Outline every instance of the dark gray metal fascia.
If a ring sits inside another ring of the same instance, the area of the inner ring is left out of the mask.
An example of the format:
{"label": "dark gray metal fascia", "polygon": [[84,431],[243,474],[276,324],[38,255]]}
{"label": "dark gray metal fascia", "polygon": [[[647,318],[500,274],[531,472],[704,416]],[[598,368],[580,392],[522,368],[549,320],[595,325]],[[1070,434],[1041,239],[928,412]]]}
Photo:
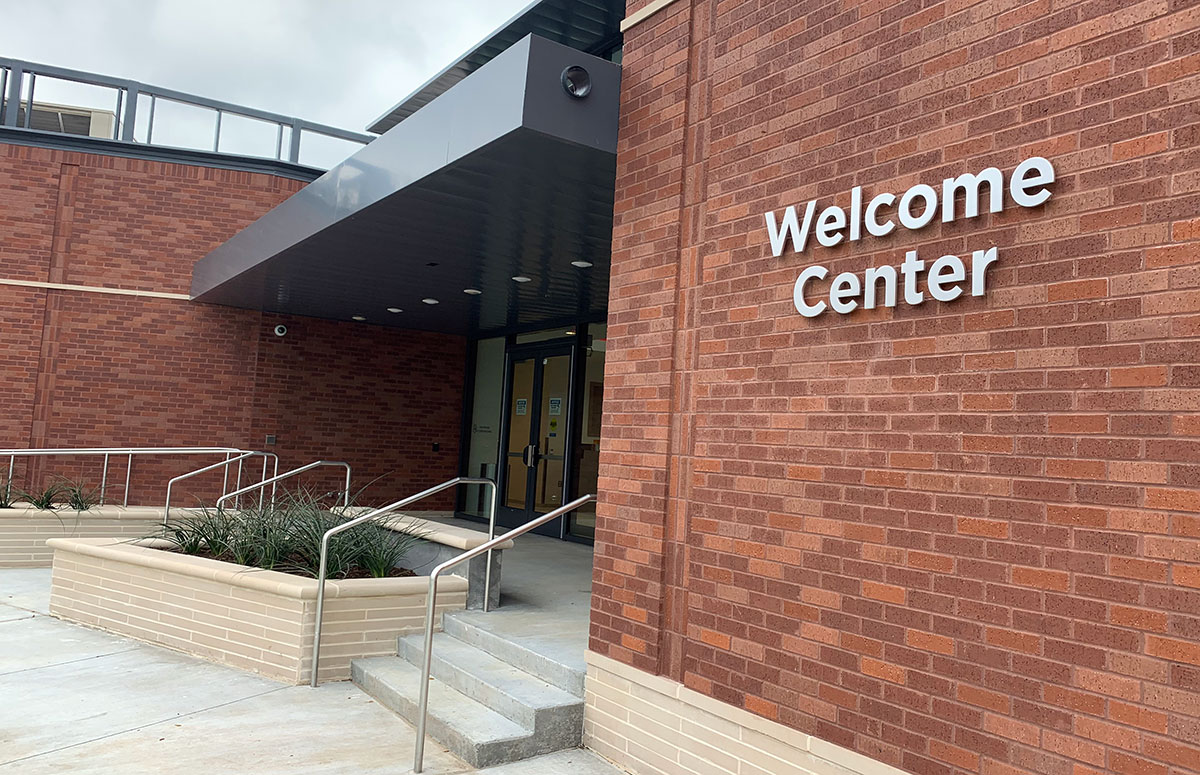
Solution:
{"label": "dark gray metal fascia", "polygon": [[[347,221],[391,195],[522,128],[615,155],[619,98],[620,67],[531,34],[447,91],[408,120],[395,127],[279,205],[200,260],[194,267],[191,295],[196,300],[247,271],[279,257],[282,253],[341,221]],[[582,101],[567,96],[559,81],[564,67],[554,63],[588,61],[594,82],[593,93]],[[550,91],[555,97],[538,96],[538,91]]]}
{"label": "dark gray metal fascia", "polygon": [[275,159],[163,146],[139,144],[116,140],[22,128],[0,126],[0,143],[79,152],[114,157],[136,159],[266,174],[308,182],[315,180],[323,174],[322,170]]}
{"label": "dark gray metal fascia", "polygon": [[515,41],[531,34],[592,54],[598,53],[595,48],[620,40],[620,22],[624,16],[625,0],[535,0],[402,100],[375,119],[366,129],[371,132],[381,133],[408,119],[454,85],[485,65]]}

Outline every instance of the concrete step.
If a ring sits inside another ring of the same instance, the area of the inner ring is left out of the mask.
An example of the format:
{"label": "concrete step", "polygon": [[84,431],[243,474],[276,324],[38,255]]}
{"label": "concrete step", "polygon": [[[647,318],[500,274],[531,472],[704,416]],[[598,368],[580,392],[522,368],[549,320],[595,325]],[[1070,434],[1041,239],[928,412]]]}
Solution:
{"label": "concrete step", "polygon": [[[533,731],[553,750],[579,746],[583,721],[583,703],[581,699],[463,641],[444,633],[435,633],[431,672],[435,678],[476,701]],[[398,639],[398,653],[412,665],[420,667],[423,655],[423,634],[416,634]]]}
{"label": "concrete step", "polygon": [[[572,635],[565,637],[553,630],[554,622],[535,612],[505,612],[503,617],[467,611],[463,612],[447,612],[443,618],[443,628],[445,633],[578,698],[583,698],[586,670],[581,658],[582,652]],[[522,635],[502,634],[492,631],[492,626],[509,628]]]}
{"label": "concrete step", "polygon": [[[471,699],[434,678],[430,683],[426,733],[476,769],[519,760],[547,752],[534,745],[532,731]],[[421,674],[418,669],[399,657],[375,657],[355,660],[351,664],[351,680],[384,706],[416,726]]]}

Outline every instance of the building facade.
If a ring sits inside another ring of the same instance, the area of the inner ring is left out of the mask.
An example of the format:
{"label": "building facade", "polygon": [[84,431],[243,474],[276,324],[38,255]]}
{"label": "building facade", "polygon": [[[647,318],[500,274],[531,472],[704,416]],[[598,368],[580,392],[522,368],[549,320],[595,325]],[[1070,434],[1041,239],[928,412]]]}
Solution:
{"label": "building facade", "polygon": [[[594,747],[645,772],[801,772],[816,757],[869,773],[883,770],[830,752],[829,743],[912,773],[1191,773],[1200,768],[1200,263],[1197,129],[1197,9],[1185,3],[1125,2],[679,2],[630,2],[626,22],[609,321],[608,371],[592,636],[597,693],[588,733]],[[1044,204],[1025,209],[1004,196],[1002,211],[967,219],[961,191],[956,220],[854,240],[846,223],[819,243],[816,214],[805,251],[774,251],[766,214],[852,206],[852,191],[895,194],[994,167],[1006,175],[1032,156],[1049,160],[1056,175]],[[983,295],[804,316],[795,303],[796,280],[809,266],[828,266],[828,278],[805,284],[805,302],[827,301],[835,274],[901,264],[912,249],[930,266],[942,255],[966,257],[995,247]],[[781,758],[739,765],[732,751],[756,747]],[[630,668],[662,676],[643,695]],[[630,695],[662,712],[621,710]],[[783,745],[758,744],[765,730]]]}
{"label": "building facade", "polygon": [[[0,341],[9,357],[0,376],[0,442],[15,447],[218,445],[269,449],[295,465],[320,457],[350,461],[373,501],[402,496],[462,473],[498,482],[500,522],[513,528],[593,491],[599,503],[548,525],[542,533],[594,546],[584,744],[639,775],[913,774],[918,775],[1195,775],[1200,755],[1200,7],[1176,0],[980,1],[548,0],[535,3],[375,122],[376,140],[325,174],[290,164],[180,155],[119,144],[87,147],[0,125],[0,195],[8,236],[0,245]],[[487,514],[483,491],[473,488],[432,505],[474,519]],[[136,480],[152,498],[168,469],[147,462]]]}

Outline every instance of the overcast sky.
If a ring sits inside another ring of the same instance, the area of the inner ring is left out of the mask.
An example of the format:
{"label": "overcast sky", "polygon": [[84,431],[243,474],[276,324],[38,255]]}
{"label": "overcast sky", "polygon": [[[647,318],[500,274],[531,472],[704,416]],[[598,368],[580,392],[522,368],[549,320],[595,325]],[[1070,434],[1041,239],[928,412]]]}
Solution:
{"label": "overcast sky", "polygon": [[[0,0],[0,56],[125,78],[358,131],[531,2],[517,0]],[[107,95],[53,87],[39,80],[34,101],[79,103],[107,99]]]}

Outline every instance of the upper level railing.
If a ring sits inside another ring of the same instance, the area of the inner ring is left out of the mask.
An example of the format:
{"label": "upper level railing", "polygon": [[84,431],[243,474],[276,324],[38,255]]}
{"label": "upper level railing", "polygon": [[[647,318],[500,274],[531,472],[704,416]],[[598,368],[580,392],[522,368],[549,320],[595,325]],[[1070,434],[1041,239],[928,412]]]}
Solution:
{"label": "upper level railing", "polygon": [[[50,82],[81,84],[108,90],[113,98],[111,136],[102,139],[140,145],[156,145],[269,158],[301,165],[301,145],[304,137],[313,136],[364,145],[375,137],[293,117],[247,107],[129,80],[8,58],[0,58],[0,127],[38,131],[33,125],[39,106],[36,102],[38,85]],[[211,147],[155,142],[157,111],[165,103],[202,110],[213,121]],[[222,148],[223,127],[228,135],[229,118],[249,120],[274,132],[274,152],[232,150],[228,143]]]}

